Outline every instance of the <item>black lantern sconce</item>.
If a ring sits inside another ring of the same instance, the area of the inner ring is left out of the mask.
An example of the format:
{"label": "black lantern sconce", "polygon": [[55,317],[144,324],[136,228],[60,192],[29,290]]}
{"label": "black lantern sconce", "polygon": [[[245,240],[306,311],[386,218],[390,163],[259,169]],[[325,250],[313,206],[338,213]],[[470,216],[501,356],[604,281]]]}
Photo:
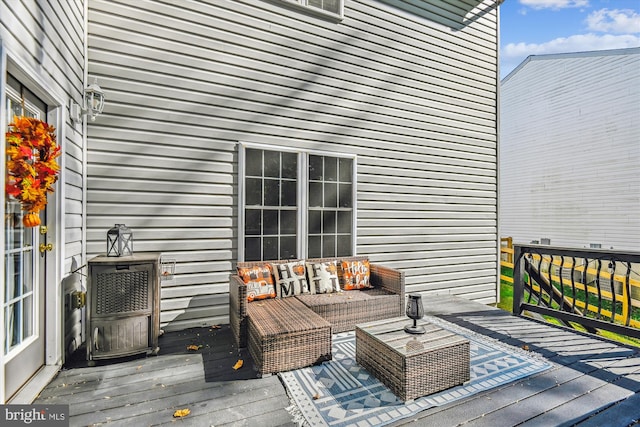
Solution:
{"label": "black lantern sconce", "polygon": [[133,234],[131,230],[123,224],[116,224],[113,228],[109,229],[107,233],[107,256],[116,257],[125,256],[129,256],[133,254]]}
{"label": "black lantern sconce", "polygon": [[417,325],[417,320],[422,318],[424,315],[424,310],[422,302],[421,295],[417,294],[418,295],[408,295],[408,299],[406,309],[406,314],[409,318],[413,319],[413,325],[408,325],[404,327],[405,332],[412,334],[423,334],[426,332],[424,327]]}

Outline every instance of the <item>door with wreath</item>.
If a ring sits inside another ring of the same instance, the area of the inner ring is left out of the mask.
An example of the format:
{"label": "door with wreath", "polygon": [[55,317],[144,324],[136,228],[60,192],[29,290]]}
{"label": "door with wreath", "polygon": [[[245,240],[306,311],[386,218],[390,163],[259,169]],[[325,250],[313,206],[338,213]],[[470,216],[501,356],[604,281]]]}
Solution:
{"label": "door with wreath", "polygon": [[46,271],[47,253],[53,247],[47,243],[47,228],[39,224],[46,224],[46,195],[51,192],[58,175],[56,158],[59,154],[54,129],[46,124],[47,105],[12,76],[7,74],[5,114],[9,125],[5,135],[6,165],[4,207],[5,218],[4,229],[5,234],[4,267],[5,271],[3,313],[4,319],[3,366],[5,378],[4,400],[9,401],[45,364],[46,315],[45,310]]}

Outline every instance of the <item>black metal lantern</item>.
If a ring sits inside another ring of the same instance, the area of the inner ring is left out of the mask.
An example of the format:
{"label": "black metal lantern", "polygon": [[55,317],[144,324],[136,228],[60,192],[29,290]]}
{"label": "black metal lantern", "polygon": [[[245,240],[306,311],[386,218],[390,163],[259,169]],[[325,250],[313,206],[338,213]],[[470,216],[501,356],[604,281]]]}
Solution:
{"label": "black metal lantern", "polygon": [[133,234],[131,230],[123,224],[116,224],[113,228],[109,229],[107,233],[107,256],[116,257],[125,256],[129,256],[133,254]]}
{"label": "black metal lantern", "polygon": [[408,325],[404,327],[405,332],[412,334],[425,334],[425,328],[417,325],[417,320],[422,318],[424,315],[424,310],[422,302],[421,295],[408,295],[408,299],[406,309],[406,314],[409,318],[413,319],[413,325]]}

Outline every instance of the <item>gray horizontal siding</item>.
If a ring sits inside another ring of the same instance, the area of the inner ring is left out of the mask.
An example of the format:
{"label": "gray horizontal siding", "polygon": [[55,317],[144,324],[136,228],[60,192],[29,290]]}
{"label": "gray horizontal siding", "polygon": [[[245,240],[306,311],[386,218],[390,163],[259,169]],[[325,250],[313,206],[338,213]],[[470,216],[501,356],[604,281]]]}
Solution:
{"label": "gray horizontal siding", "polygon": [[237,250],[237,146],[238,141],[358,155],[358,252],[406,271],[409,290],[458,293],[484,301],[495,300],[496,266],[496,56],[497,30],[495,11],[485,15],[470,26],[457,31],[375,0],[346,1],[344,21],[331,22],[272,1],[199,2],[195,3],[108,1],[95,1],[89,3],[89,44],[90,74],[97,75],[109,98],[103,115],[89,127],[89,176],[87,249],[91,254],[103,251],[106,229],[121,221],[133,229],[135,250],[159,251],[178,260],[176,281],[162,285],[162,324],[167,329],[228,321],[228,276],[235,266]]}
{"label": "gray horizontal siding", "polygon": [[501,150],[501,233],[522,243],[549,237],[552,245],[588,247],[590,243],[599,243],[602,247],[636,250],[640,245],[640,176],[637,171],[640,160],[640,91],[640,48],[624,50],[540,57],[526,63],[502,83]]}
{"label": "gray horizontal siding", "polygon": [[[12,66],[29,68],[20,71],[30,73],[29,79],[21,81],[33,90],[31,79],[37,84],[52,90],[48,95],[53,98],[79,100],[83,83],[85,55],[84,42],[84,7],[82,1],[39,1],[1,0],[0,5],[0,39],[7,50]],[[84,162],[82,134],[66,123],[65,129],[58,129],[59,134],[66,138],[59,140],[64,156],[60,162],[64,167],[62,178],[56,185],[56,191],[63,191],[65,196],[63,223],[54,226],[64,228],[64,257],[62,275],[66,276],[60,286],[62,296],[85,286],[81,274],[69,274],[84,264],[83,213],[83,182]],[[64,349],[73,351],[82,343],[80,310],[68,311],[63,309]]]}

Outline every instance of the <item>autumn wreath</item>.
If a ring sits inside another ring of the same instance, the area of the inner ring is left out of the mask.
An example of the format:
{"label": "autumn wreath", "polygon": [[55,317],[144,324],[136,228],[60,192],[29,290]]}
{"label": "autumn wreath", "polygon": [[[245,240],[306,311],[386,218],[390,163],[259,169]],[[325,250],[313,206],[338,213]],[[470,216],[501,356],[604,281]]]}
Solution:
{"label": "autumn wreath", "polygon": [[44,209],[47,203],[47,192],[53,192],[53,186],[58,178],[59,166],[56,160],[60,155],[60,147],[56,144],[55,128],[40,120],[33,118],[16,116],[6,132],[7,176],[5,188],[6,194],[20,201],[22,210],[26,212],[22,223],[27,227],[32,227],[40,225],[39,212]]}

